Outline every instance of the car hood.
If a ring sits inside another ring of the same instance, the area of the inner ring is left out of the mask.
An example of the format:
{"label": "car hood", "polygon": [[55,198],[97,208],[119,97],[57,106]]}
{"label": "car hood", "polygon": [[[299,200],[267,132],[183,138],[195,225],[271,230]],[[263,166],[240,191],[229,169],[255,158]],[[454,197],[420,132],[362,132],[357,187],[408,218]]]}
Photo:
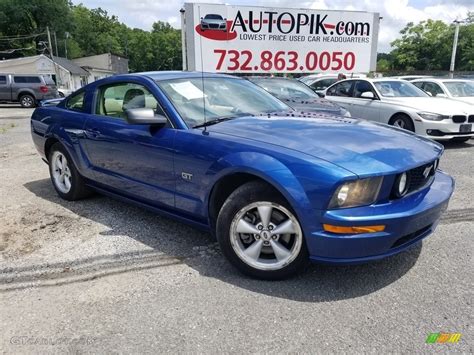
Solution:
{"label": "car hood", "polygon": [[335,164],[361,177],[376,174],[385,174],[404,171],[422,165],[439,157],[443,150],[442,146],[435,142],[393,127],[361,120],[321,114],[278,113],[264,116],[245,116],[207,127],[208,131],[260,142],[300,152]]}
{"label": "car hood", "polygon": [[468,114],[474,114],[474,106],[467,103],[446,98],[428,97],[405,97],[403,98],[383,98],[381,101],[409,107],[422,111],[441,114],[445,115]]}
{"label": "car hood", "polygon": [[470,96],[472,97],[452,97],[451,99],[453,100],[462,102],[467,103],[473,105],[474,105],[474,96]]}
{"label": "car hood", "polygon": [[320,98],[313,98],[305,100],[291,99],[283,99],[283,101],[293,108],[299,111],[306,112],[327,112],[337,114],[341,111],[341,107],[334,103],[328,100]]}

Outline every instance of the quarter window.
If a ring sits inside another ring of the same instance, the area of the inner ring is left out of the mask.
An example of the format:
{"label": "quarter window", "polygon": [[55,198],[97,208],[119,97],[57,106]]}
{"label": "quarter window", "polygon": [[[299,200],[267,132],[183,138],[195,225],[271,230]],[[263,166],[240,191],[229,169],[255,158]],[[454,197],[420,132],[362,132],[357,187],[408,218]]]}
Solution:
{"label": "quarter window", "polygon": [[84,100],[85,92],[83,91],[74,95],[69,98],[66,104],[66,107],[71,110],[84,112]]}
{"label": "quarter window", "polygon": [[6,76],[0,76],[0,84],[6,84]]}
{"label": "quarter window", "polygon": [[97,96],[96,107],[96,114],[123,119],[126,117],[126,109],[143,108],[150,108],[154,110],[156,114],[165,116],[164,112],[154,96],[150,92],[147,88],[141,85],[133,83],[119,83],[121,84],[110,85],[100,88]]}

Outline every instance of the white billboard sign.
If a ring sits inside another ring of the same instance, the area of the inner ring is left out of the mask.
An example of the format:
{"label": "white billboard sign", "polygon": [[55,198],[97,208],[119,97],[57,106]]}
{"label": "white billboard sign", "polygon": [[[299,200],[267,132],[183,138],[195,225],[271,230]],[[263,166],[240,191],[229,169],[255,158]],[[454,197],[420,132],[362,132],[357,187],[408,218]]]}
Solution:
{"label": "white billboard sign", "polygon": [[185,3],[185,49],[186,69],[191,70],[200,70],[212,72],[257,73],[282,72],[291,73],[320,72],[366,72],[375,70],[376,62],[379,21],[379,13],[298,9],[240,6],[219,4]]}

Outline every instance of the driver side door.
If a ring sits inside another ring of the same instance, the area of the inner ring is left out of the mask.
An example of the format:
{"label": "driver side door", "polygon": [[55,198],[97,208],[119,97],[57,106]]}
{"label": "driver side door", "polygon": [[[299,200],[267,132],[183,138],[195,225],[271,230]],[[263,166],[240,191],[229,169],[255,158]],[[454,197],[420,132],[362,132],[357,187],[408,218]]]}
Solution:
{"label": "driver side door", "polygon": [[[365,119],[373,121],[380,121],[380,101],[378,96],[372,84],[365,80],[358,80],[354,86],[353,95],[354,99],[353,103],[354,117]],[[361,96],[365,92],[370,92],[373,94],[373,98],[365,98]]]}
{"label": "driver side door", "polygon": [[95,180],[104,188],[154,205],[174,207],[174,199],[175,187],[173,163],[173,145],[176,131],[169,120],[165,126],[159,127],[147,124],[139,125],[127,123],[125,110],[133,108],[152,108],[156,114],[166,115],[157,99],[153,96],[148,88],[136,82],[121,82],[97,87],[95,103],[90,116],[85,125],[87,158],[94,172]]}

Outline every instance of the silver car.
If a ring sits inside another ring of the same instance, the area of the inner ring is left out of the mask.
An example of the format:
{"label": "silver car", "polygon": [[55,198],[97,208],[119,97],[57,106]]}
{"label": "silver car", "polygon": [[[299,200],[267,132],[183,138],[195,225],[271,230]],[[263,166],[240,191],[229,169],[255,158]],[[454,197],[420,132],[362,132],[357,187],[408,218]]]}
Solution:
{"label": "silver car", "polygon": [[227,31],[227,26],[226,19],[224,19],[221,15],[215,14],[208,14],[203,17],[202,16],[200,25],[202,31],[208,30],[212,30]]}
{"label": "silver car", "polygon": [[42,100],[53,99],[59,97],[59,94],[56,86],[54,82],[50,77],[41,75],[33,74],[26,75],[22,74],[0,74],[0,102],[19,102],[23,108],[33,108]]}

